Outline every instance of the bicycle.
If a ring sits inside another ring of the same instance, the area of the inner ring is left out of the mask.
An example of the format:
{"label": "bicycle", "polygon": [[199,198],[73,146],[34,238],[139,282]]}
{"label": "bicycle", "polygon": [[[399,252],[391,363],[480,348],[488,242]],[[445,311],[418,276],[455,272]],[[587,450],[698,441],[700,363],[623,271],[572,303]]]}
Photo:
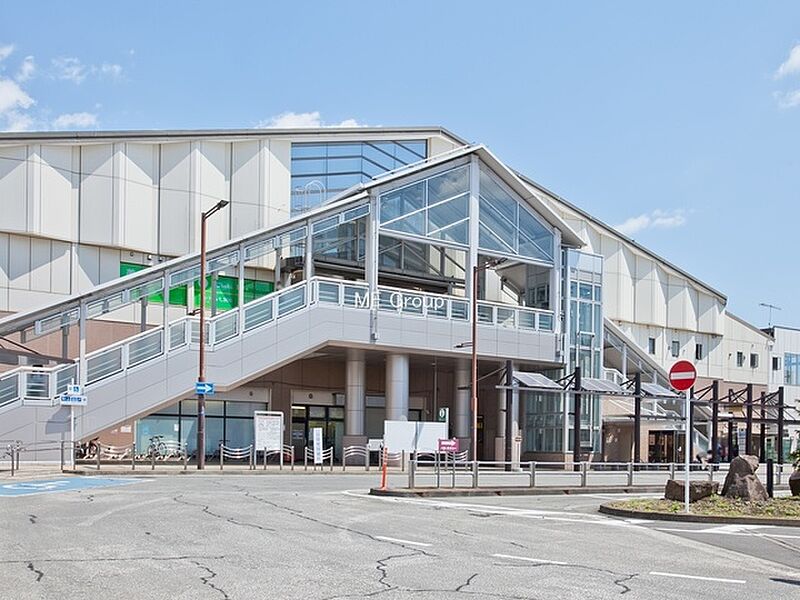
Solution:
{"label": "bicycle", "polygon": [[166,458],[168,452],[166,443],[163,441],[164,435],[156,435],[150,438],[147,453],[147,457]]}

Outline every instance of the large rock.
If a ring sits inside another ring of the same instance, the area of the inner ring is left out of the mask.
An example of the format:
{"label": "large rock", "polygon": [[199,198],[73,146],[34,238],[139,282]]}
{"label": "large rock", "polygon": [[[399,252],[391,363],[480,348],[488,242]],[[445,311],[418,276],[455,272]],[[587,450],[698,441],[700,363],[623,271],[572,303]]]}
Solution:
{"label": "large rock", "polygon": [[[690,502],[695,502],[718,492],[719,482],[697,481],[690,481],[689,490]],[[665,489],[665,499],[683,502],[685,499],[685,488],[684,481],[679,479],[671,479],[667,481]]]}
{"label": "large rock", "polygon": [[750,455],[740,455],[732,460],[722,490],[722,495],[728,498],[739,498],[748,501],[768,501],[768,495],[766,490],[756,474],[759,463],[757,457]]}

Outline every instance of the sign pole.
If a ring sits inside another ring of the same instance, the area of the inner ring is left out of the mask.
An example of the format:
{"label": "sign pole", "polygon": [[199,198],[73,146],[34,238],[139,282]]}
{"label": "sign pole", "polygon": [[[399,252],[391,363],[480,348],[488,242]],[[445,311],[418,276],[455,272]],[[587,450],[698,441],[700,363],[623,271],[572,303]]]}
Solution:
{"label": "sign pole", "polygon": [[75,452],[75,406],[71,404],[70,409],[70,440],[71,446],[70,457],[71,467],[74,472],[76,467],[75,460],[76,453]]}
{"label": "sign pole", "polygon": [[685,439],[684,443],[685,465],[685,488],[684,492],[685,512],[689,514],[690,496],[690,458],[689,453],[691,430],[690,432],[691,412],[691,401],[690,397],[691,393],[691,387],[685,391]]}

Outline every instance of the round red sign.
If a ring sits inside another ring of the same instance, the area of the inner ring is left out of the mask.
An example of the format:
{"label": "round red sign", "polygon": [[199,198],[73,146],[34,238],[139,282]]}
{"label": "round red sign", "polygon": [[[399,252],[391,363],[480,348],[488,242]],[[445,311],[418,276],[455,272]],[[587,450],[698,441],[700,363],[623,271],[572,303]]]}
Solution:
{"label": "round red sign", "polygon": [[697,374],[694,366],[690,361],[682,360],[675,363],[670,370],[669,375],[670,383],[674,389],[681,391],[689,390],[695,383]]}

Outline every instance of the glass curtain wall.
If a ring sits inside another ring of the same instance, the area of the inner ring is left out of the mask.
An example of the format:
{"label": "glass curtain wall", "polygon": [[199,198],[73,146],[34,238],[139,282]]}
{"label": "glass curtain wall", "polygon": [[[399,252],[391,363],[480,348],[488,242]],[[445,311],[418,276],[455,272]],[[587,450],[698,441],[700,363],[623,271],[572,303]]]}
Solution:
{"label": "glass curtain wall", "polygon": [[329,199],[356,184],[365,182],[386,172],[427,158],[427,144],[424,139],[403,141],[343,142],[327,143],[292,143],[291,176],[291,215],[295,216],[324,203]]}
{"label": "glass curtain wall", "polygon": [[[267,403],[211,400],[206,400],[206,456],[217,456],[220,442],[224,442],[226,446],[241,448],[252,444],[254,436],[253,411],[267,410]],[[169,441],[185,443],[190,456],[196,453],[197,429],[197,400],[184,400],[136,421],[136,447],[138,453],[145,453],[153,436],[162,436],[163,441]]]}

